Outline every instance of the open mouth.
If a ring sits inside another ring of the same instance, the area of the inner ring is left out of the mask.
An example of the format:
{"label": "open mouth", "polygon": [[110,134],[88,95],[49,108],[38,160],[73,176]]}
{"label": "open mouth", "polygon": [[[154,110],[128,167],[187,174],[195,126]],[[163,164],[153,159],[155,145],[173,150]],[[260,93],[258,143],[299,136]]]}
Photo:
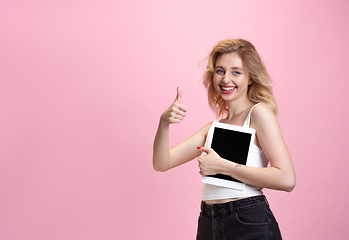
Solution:
{"label": "open mouth", "polygon": [[237,87],[233,86],[220,86],[222,90],[226,91],[230,91],[235,89]]}
{"label": "open mouth", "polygon": [[236,86],[220,85],[221,91],[223,94],[230,94],[234,92],[237,87]]}

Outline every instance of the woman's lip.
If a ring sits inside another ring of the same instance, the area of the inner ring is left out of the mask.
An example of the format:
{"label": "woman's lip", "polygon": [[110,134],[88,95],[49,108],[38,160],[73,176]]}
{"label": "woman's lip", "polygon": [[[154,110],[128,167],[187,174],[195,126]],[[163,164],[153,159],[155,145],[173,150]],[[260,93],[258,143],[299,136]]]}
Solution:
{"label": "woman's lip", "polygon": [[225,91],[229,91],[235,89],[236,87],[237,86],[224,85],[220,85],[220,88]]}
{"label": "woman's lip", "polygon": [[[227,86],[221,85],[220,88],[222,92],[222,93],[227,94],[231,94],[229,93],[235,92],[233,91],[237,88],[234,86]],[[223,89],[224,88],[226,89]]]}

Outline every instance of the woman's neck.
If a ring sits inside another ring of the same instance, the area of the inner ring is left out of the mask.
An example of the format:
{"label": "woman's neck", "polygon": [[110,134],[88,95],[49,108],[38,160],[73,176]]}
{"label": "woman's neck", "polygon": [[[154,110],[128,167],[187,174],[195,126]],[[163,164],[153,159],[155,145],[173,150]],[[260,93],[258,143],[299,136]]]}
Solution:
{"label": "woman's neck", "polygon": [[246,97],[247,98],[242,99],[238,99],[226,103],[228,110],[227,120],[231,119],[235,116],[241,114],[241,113],[247,111],[245,110],[250,110],[254,103],[251,101]]}

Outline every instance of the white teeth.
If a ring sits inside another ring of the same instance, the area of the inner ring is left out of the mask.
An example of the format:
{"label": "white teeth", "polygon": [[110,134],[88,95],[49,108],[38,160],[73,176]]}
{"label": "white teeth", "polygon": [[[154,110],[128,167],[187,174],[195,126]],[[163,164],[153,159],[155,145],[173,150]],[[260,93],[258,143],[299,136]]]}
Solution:
{"label": "white teeth", "polygon": [[222,89],[226,91],[229,91],[234,89],[236,87],[223,87],[222,85]]}

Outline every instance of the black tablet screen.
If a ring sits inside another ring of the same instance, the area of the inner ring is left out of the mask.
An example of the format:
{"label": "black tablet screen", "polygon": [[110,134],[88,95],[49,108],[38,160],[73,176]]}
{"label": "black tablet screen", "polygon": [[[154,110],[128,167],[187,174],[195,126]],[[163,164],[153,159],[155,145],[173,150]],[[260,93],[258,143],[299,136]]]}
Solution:
{"label": "black tablet screen", "polygon": [[[213,136],[212,141],[211,148],[221,157],[225,159],[229,160],[238,164],[246,165],[249,148],[252,134],[244,132],[241,132],[233,130],[229,130],[215,127]],[[241,182],[233,177],[221,174],[216,174],[209,177],[213,177],[232,181]]]}

